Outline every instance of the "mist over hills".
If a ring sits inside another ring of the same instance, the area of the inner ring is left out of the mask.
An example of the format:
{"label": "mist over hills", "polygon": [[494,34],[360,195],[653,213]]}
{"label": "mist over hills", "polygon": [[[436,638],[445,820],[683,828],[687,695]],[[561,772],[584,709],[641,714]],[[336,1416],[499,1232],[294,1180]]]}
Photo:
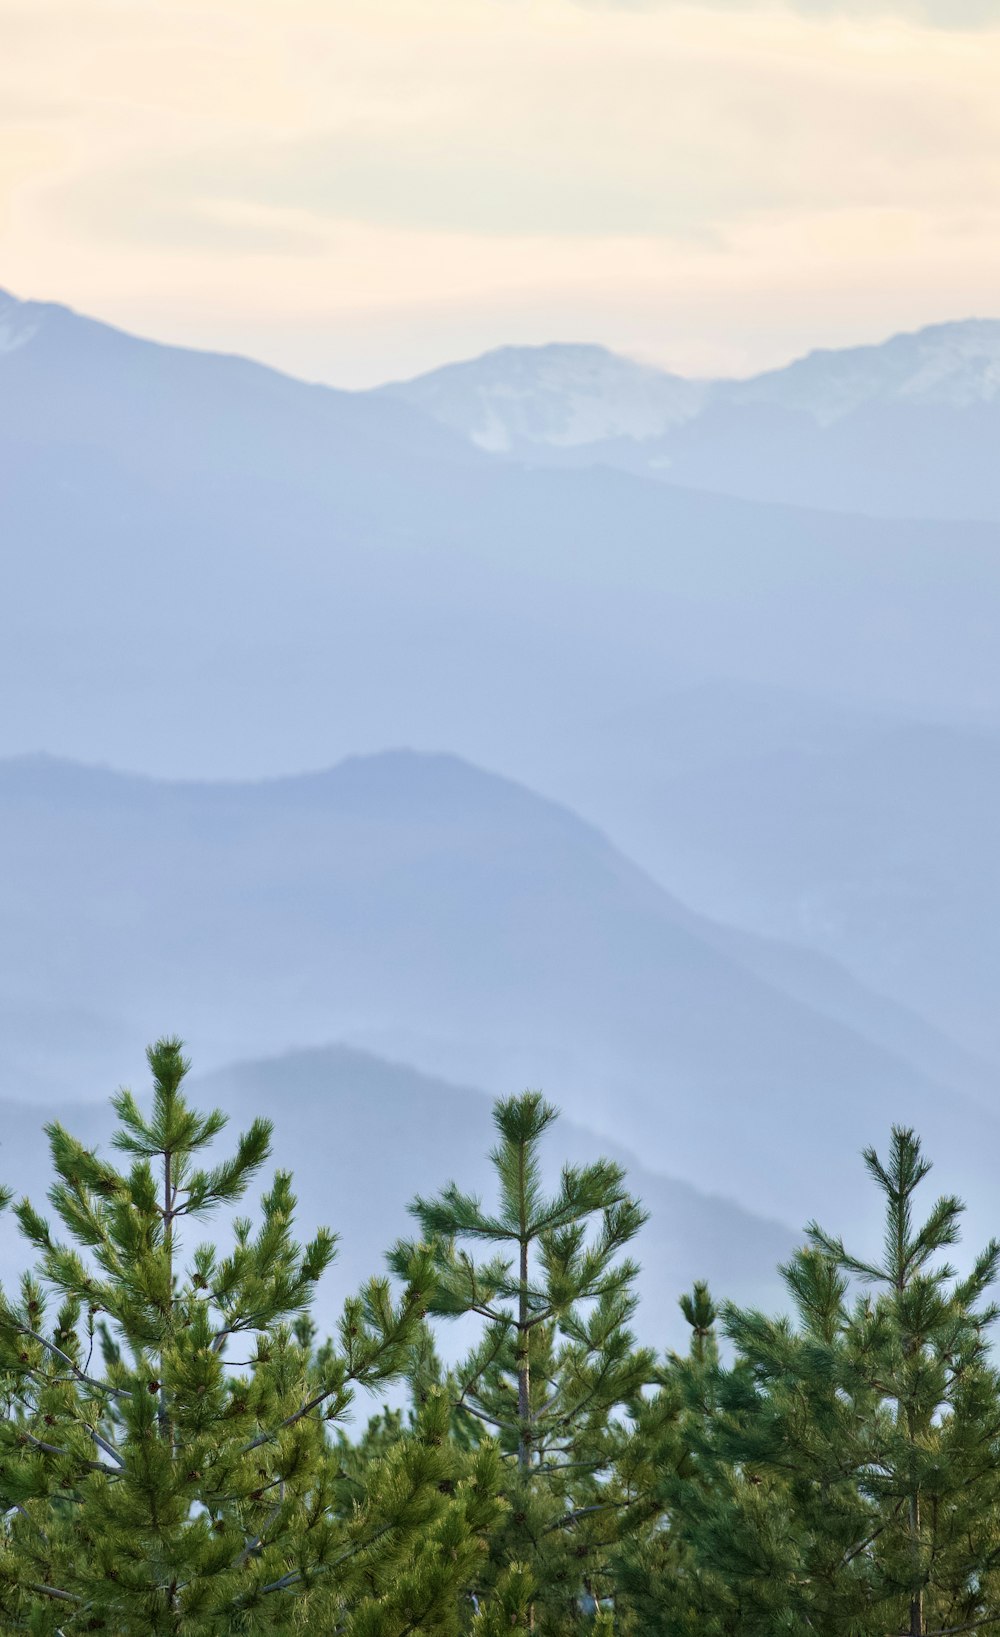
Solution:
{"label": "mist over hills", "polygon": [[[121,1048],[181,1026],[202,1066],[335,1041],[350,1042],[493,1093],[535,1083],[593,1129],[639,1149],[650,1166],[794,1223],[857,1182],[855,1153],[870,1136],[899,1118],[919,1125],[945,1158],[953,1152],[956,1118],[987,1154],[1000,1133],[974,1065],[942,1037],[897,1011],[894,1039],[866,1021],[878,1003],[817,957],[729,930],[686,909],[572,813],[453,758],[398,753],[348,761],[324,774],[252,784],[168,784],[33,758],[0,764],[0,840],[9,868],[0,887],[0,912],[7,934],[0,993],[44,997],[48,1007],[82,1008],[113,1023]],[[809,1174],[805,1160],[829,1109],[836,1108],[840,1146],[823,1181]],[[44,1045],[35,1062],[49,1077],[49,1095],[79,1095],[85,1087],[62,1080],[62,1060],[46,1072]],[[107,1064],[103,1045],[85,1078],[89,1088]],[[11,1064],[2,1090],[18,1095]]]}
{"label": "mist over hills", "polygon": [[829,955],[881,998],[877,1033],[890,1022],[889,997],[986,1060],[979,1079],[989,1099],[995,1098],[1000,1048],[995,1012],[1000,890],[994,839],[1000,814],[1000,731],[991,717],[959,723],[850,707],[801,695],[720,683],[660,697],[594,724],[585,747],[564,746],[557,782],[566,799],[601,825],[627,854],[705,914],[796,945]]}
{"label": "mist over hills", "polygon": [[[237,1064],[211,1075],[193,1073],[189,1087],[199,1106],[222,1107],[231,1122],[220,1140],[220,1152],[258,1114],[275,1121],[272,1159],[260,1180],[265,1184],[275,1166],[291,1169],[300,1203],[299,1226],[303,1233],[325,1224],[339,1234],[338,1257],[321,1293],[320,1321],[329,1323],[341,1300],[371,1276],[384,1272],[384,1255],[396,1237],[413,1234],[413,1221],[406,1208],[415,1191],[433,1191],[453,1180],[490,1198],[493,1175],[487,1156],[494,1139],[489,1100],[481,1094],[341,1046]],[[678,1295],[700,1277],[741,1301],[774,1302],[779,1286],[776,1267],[798,1241],[789,1228],[647,1168],[629,1151],[563,1117],[545,1144],[546,1184],[555,1183],[560,1165],[588,1163],[602,1152],[625,1166],[632,1186],[651,1214],[640,1240],[643,1335],[660,1346],[683,1344],[684,1325],[677,1310]],[[0,1178],[41,1204],[48,1186],[47,1151],[40,1137],[41,1113],[20,1103],[1,1101]],[[114,1124],[107,1104],[67,1104],[45,1111],[87,1144],[107,1145]],[[15,1245],[5,1242],[0,1248],[0,1278],[18,1266]]]}
{"label": "mist over hills", "polygon": [[1000,321],[978,319],[937,325],[875,345],[817,353],[746,380],[690,381],[624,359],[596,346],[509,347],[381,390],[387,395],[419,407],[479,448],[520,459],[556,464],[604,464],[680,484],[757,500],[893,516],[1000,518],[1000,487],[995,456],[1000,429]]}
{"label": "mist over hills", "polygon": [[176,1027],[205,1071],[298,1049],[361,1048],[486,1094],[538,1083],[583,1127],[641,1153],[644,1167],[767,1218],[793,1223],[864,1196],[856,1149],[910,1120],[992,1233],[1000,1045],[992,1015],[1000,886],[991,850],[998,804],[1000,533],[995,472],[997,326],[951,325],[855,354],[819,355],[750,384],[685,383],[589,348],[514,349],[399,389],[350,394],[298,382],[247,361],[156,346],[50,306],[0,300],[0,513],[5,569],[0,678],[0,834],[7,866],[0,888],[0,1095],[41,1108],[142,1078],[142,1043]]}
{"label": "mist over hills", "polygon": [[724,914],[774,937],[787,937],[830,953],[883,993],[892,995],[997,1063],[1000,1055],[995,999],[1000,959],[1000,871],[995,840],[1000,822],[1000,736],[995,728],[899,722],[827,742],[772,744],[731,759],[651,772],[640,789],[629,788],[624,758],[617,763],[620,779],[606,777],[616,758],[610,749],[601,786],[580,776],[576,797],[652,869],[684,882],[686,895],[708,914]]}

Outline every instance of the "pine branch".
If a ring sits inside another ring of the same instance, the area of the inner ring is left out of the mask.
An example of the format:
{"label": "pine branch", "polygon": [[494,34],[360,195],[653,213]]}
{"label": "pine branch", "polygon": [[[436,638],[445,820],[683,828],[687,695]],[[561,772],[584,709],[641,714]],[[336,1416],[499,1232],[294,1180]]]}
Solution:
{"label": "pine branch", "polygon": [[115,1461],[120,1468],[124,1468],[126,1463],[122,1455],[115,1449],[113,1445],[109,1442],[91,1426],[87,1424],[87,1430],[94,1441],[107,1455]]}
{"label": "pine branch", "polygon": [[[22,1431],[19,1436],[41,1452],[58,1456],[64,1458],[72,1458],[72,1452],[38,1439],[26,1431]],[[113,1477],[117,1476],[115,1469],[110,1468],[99,1462],[83,1461],[79,1463],[87,1470],[100,1472],[107,1476]]]}
{"label": "pine branch", "polygon": [[[330,1563],[317,1564],[307,1572],[317,1575],[330,1573],[372,1547],[392,1532],[397,1525],[390,1523],[383,1526],[370,1537],[357,1542]],[[259,1588],[259,1595],[266,1595],[287,1589],[303,1580],[305,1571],[299,1569],[287,1573],[271,1583]],[[234,1599],[234,1606],[238,1606],[245,1598]]]}
{"label": "pine branch", "polygon": [[233,1568],[240,1569],[260,1547],[269,1531],[280,1515],[285,1503],[283,1495],[275,1504],[257,1536],[246,1546],[234,1563]]}
{"label": "pine branch", "polygon": [[[958,1637],[958,1634],[967,1633],[979,1630],[985,1626],[1000,1623],[1000,1613],[980,1617],[975,1620],[962,1624],[925,1633],[923,1637]],[[898,1637],[909,1637],[909,1633],[901,1633]]]}
{"label": "pine branch", "polygon": [[64,1351],[38,1333],[25,1326],[19,1326],[16,1332],[29,1337],[64,1363],[74,1377],[81,1383],[114,1397],[131,1397],[131,1393],[126,1388],[117,1388],[90,1376],[80,1369]]}
{"label": "pine branch", "polygon": [[35,1593],[52,1599],[74,1603],[82,1607],[85,1600],[73,1594],[44,1584],[30,1583],[27,1589]]}

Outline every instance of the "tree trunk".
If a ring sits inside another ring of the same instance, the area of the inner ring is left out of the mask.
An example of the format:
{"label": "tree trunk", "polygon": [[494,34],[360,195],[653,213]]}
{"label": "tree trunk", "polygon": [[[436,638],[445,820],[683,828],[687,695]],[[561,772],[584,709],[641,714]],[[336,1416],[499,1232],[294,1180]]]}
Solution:
{"label": "tree trunk", "polygon": [[[172,1316],[173,1296],[173,1207],[174,1203],[172,1157],[169,1149],[164,1154],[164,1192],[163,1201],[164,1249],[167,1267],[166,1316],[169,1322]],[[160,1392],[159,1397],[159,1417],[162,1435],[168,1443],[171,1459],[175,1457],[174,1432],[170,1417],[164,1354],[161,1350],[159,1362]],[[180,1602],[176,1578],[167,1587],[167,1601],[171,1619],[171,1629],[180,1632]]]}
{"label": "tree trunk", "polygon": [[519,1424],[518,1459],[520,1468],[524,1470],[529,1466],[531,1453],[529,1433],[530,1413],[530,1381],[527,1278],[528,1274],[528,1247],[526,1239],[522,1239],[520,1248],[519,1293],[519,1307],[517,1335],[518,1410]]}
{"label": "tree trunk", "polygon": [[[164,1234],[164,1250],[167,1267],[166,1315],[168,1320],[172,1309],[173,1257],[172,1233],[173,1201],[172,1155],[168,1149],[164,1154],[163,1212]],[[169,1418],[167,1386],[165,1380],[164,1359],[162,1351],[159,1361],[160,1395],[159,1400],[159,1417],[162,1436],[171,1442],[171,1455],[173,1439]]]}
{"label": "tree trunk", "polygon": [[[924,1605],[923,1588],[913,1594],[910,1601],[910,1614],[909,1637],[924,1637]],[[909,1521],[913,1555],[916,1560],[919,1556],[920,1510],[919,1494],[910,1497],[909,1508]]]}

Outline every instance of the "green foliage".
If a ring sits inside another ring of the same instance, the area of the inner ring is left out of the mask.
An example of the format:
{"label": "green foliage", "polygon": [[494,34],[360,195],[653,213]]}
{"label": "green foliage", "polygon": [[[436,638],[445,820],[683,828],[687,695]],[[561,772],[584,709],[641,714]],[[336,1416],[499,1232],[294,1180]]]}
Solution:
{"label": "green foliage", "polygon": [[205,1166],[203,1153],[224,1126],[221,1114],[197,1115],[182,1094],[187,1065],[178,1042],[166,1039],[152,1048],[153,1106],[146,1118],[129,1092],[118,1093],[116,1149],[131,1163],[120,1170],[56,1125],[47,1128],[56,1180],[49,1194],[58,1230],[22,1199],[15,1216],[38,1261],[16,1298],[0,1296],[0,1387],[6,1412],[0,1431],[0,1502],[8,1522],[0,1543],[0,1614],[5,1632],[191,1633],[300,1631],[306,1613],[367,1637],[408,1630],[410,1605],[438,1611],[432,1630],[453,1630],[456,1595],[483,1533],[496,1518],[497,1456],[487,1449],[461,1478],[460,1501],[444,1506],[442,1439],[410,1438],[370,1463],[360,1495],[346,1497],[326,1428],[344,1416],[358,1387],[374,1388],[402,1372],[433,1277],[429,1257],[416,1249],[404,1271],[407,1289],[396,1303],[385,1280],[373,1280],[343,1311],[336,1341],[314,1355],[306,1316],[316,1283],[333,1258],[334,1241],[325,1229],[303,1247],[294,1240],[291,1179],[280,1171],[263,1197],[259,1222],[237,1215],[225,1255],[210,1243],[184,1244],[186,1232],[215,1208],[237,1205],[269,1156],[270,1127],[257,1120],[220,1165]]}
{"label": "green foliage", "polygon": [[[540,1141],[557,1116],[537,1093],[498,1102],[493,1115],[499,1139],[491,1157],[497,1180],[498,1207],[492,1212],[452,1183],[437,1199],[418,1198],[411,1208],[426,1238],[435,1245],[436,1285],[428,1306],[435,1317],[479,1316],[482,1334],[466,1359],[445,1378],[457,1439],[496,1438],[505,1457],[507,1516],[490,1541],[490,1558],[476,1592],[486,1603],[521,1598],[522,1615],[540,1634],[603,1626],[614,1591],[611,1560],[624,1534],[648,1518],[647,1472],[636,1431],[644,1388],[659,1378],[653,1354],[636,1347],[631,1331],[636,1265],[622,1254],[645,1220],[641,1208],[627,1193],[621,1168],[602,1160],[585,1168],[564,1168],[556,1193],[546,1196],[541,1182]],[[401,1272],[417,1251],[405,1242],[392,1253],[392,1265]],[[476,1260],[465,1245],[483,1245],[486,1259]]]}
{"label": "green foliage", "polygon": [[[704,1283],[680,1300],[691,1335],[687,1354],[659,1360],[632,1337],[636,1267],[627,1253],[645,1217],[614,1164],[564,1168],[551,1194],[542,1186],[541,1145],[556,1112],[534,1092],[495,1105],[494,1208],[453,1185],[412,1205],[421,1235],[389,1254],[401,1289],[377,1278],[345,1303],[333,1338],[315,1346],[311,1300],[336,1248],[328,1230],[298,1243],[290,1177],[276,1173],[254,1214],[238,1214],[269,1158],[270,1126],[257,1120],[218,1164],[207,1156],[225,1121],[188,1105],[181,1045],[165,1039],[149,1051],[153,1083],[149,1113],[120,1091],[114,1163],[52,1124],[50,1215],[0,1189],[0,1202],[35,1257],[17,1292],[0,1292],[0,1631],[40,1637],[332,1633],[340,1637],[496,1637],[521,1630],[556,1637],[950,1637],[1000,1625],[1000,1378],[988,1348],[1000,1247],[992,1242],[962,1277],[946,1261],[959,1236],[961,1202],[946,1195],[920,1219],[916,1198],[930,1168],[912,1131],[894,1129],[888,1158],[864,1154],[885,1211],[884,1251],[870,1262],[815,1224],[784,1272],[791,1317],[715,1305]],[[357,1435],[344,1425],[356,1393],[406,1381],[410,1410],[384,1409]],[[442,1366],[434,1328],[458,1318],[478,1325],[470,1353],[452,1369]],[[223,1231],[205,1239],[202,1223],[222,1209]]]}
{"label": "green foliage", "polygon": [[998,1311],[985,1299],[1000,1262],[1000,1246],[990,1244],[963,1279],[940,1256],[957,1241],[962,1206],[950,1195],[938,1200],[918,1227],[914,1220],[914,1196],[929,1167],[912,1132],[895,1129],[887,1163],[869,1149],[864,1160],[885,1201],[884,1257],[874,1264],[850,1254],[842,1243],[812,1224],[808,1243],[783,1271],[793,1305],[794,1322],[727,1307],[722,1321],[736,1358],[727,1369],[693,1358],[677,1365],[689,1459],[663,1474],[665,1500],[691,1592],[689,1626],[657,1613],[650,1582],[647,1589],[648,1632],[733,1632],[755,1637],[821,1632],[832,1637],[878,1637],[978,1630],[1000,1618],[1000,1379],[990,1361],[986,1334]]}

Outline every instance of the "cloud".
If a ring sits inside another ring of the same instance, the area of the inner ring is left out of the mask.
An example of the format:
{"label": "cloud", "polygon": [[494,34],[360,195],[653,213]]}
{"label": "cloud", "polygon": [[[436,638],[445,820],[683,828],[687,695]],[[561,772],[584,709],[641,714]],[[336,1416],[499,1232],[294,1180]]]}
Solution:
{"label": "cloud", "polygon": [[[922,25],[954,30],[1000,26],[1000,0],[784,0],[787,8],[805,17],[820,18],[860,18],[871,21],[881,18],[894,18]],[[660,10],[680,4],[695,4],[706,10],[746,12],[774,5],[774,0],[575,0],[576,4],[588,9],[646,11]]]}
{"label": "cloud", "polygon": [[175,0],[171,8],[115,0],[0,0],[0,257],[7,286],[61,300],[150,333],[255,351],[304,373],[372,380],[515,338],[594,337],[697,373],[760,367],[803,346],[920,325],[925,319],[994,308],[1000,281],[1000,34],[970,27],[1000,19],[1000,0],[349,0]]}
{"label": "cloud", "polygon": [[[249,116],[232,86],[224,110],[213,88],[229,60],[202,61],[197,79],[151,77],[156,106],[118,106],[110,133],[103,103],[83,123],[93,151],[36,196],[36,212],[107,248],[185,249],[193,257],[253,254],[318,255],[330,236],[359,223],[380,231],[461,236],[467,241],[640,239],[717,246],[740,221],[797,212],[982,212],[1000,177],[1000,113],[994,92],[1000,57],[994,38],[881,28],[871,50],[858,48],[857,28],[822,33],[791,11],[746,12],[750,0],[675,0],[649,0],[627,27],[613,0],[541,0],[537,11],[500,6],[475,14],[480,0],[435,0],[452,8],[450,33],[428,45],[416,24],[357,41],[329,30],[319,71],[302,50],[296,106],[284,76],[268,81],[262,41]],[[743,5],[724,29],[710,4]],[[422,73],[412,72],[416,50],[426,53]],[[398,0],[368,0],[374,9]]]}

